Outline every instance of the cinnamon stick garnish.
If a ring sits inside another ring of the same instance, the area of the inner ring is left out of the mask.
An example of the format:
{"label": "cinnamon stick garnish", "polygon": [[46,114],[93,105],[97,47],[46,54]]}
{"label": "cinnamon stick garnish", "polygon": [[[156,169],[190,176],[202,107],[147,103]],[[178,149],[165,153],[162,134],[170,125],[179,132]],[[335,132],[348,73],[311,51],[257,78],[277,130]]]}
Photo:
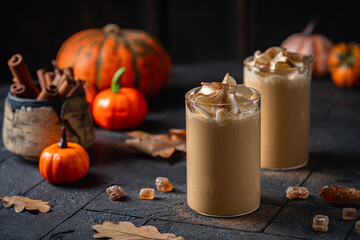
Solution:
{"label": "cinnamon stick garnish", "polygon": [[52,83],[54,79],[55,75],[53,72],[46,72],[45,74],[45,78],[46,86],[50,86]]}
{"label": "cinnamon stick garnish", "polygon": [[76,85],[76,81],[72,79],[68,77],[70,76],[64,74],[63,77],[64,80],[63,80],[61,84],[58,88],[59,97],[61,98],[66,97],[73,87],[74,88]]}
{"label": "cinnamon stick garnish", "polygon": [[28,97],[32,98],[36,98],[39,93],[39,91],[36,87],[31,77],[27,67],[24,61],[22,56],[20,54],[16,54],[12,56],[8,62],[8,65],[14,77],[19,85],[23,85],[25,86],[25,90],[27,93]]}
{"label": "cinnamon stick garnish", "polygon": [[37,100],[50,99],[52,99],[58,97],[58,94],[57,87],[56,87],[52,85],[48,86],[50,87],[44,88],[43,88],[39,95],[38,94]]}
{"label": "cinnamon stick garnish", "polygon": [[45,74],[47,71],[46,69],[42,68],[43,69],[39,69],[37,72],[38,81],[39,81],[41,89],[43,89],[47,87],[47,85],[48,87],[47,82],[45,78]]}
{"label": "cinnamon stick garnish", "polygon": [[85,81],[83,81],[77,78],[75,78],[76,85],[70,90],[66,97],[71,97],[76,95],[80,93],[83,88],[83,87],[85,83]]}
{"label": "cinnamon stick garnish", "polygon": [[24,85],[20,85],[20,84],[15,83],[10,86],[10,91],[12,94],[14,96],[22,98],[26,98],[28,97],[26,91],[26,89]]}

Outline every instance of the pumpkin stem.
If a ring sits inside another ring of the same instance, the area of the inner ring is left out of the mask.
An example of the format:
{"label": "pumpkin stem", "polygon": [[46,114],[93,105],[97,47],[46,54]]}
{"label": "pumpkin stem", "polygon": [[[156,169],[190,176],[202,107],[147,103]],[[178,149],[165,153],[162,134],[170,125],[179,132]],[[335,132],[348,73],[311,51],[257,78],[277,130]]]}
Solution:
{"label": "pumpkin stem", "polygon": [[117,24],[113,24],[111,23],[106,25],[102,28],[102,32],[103,31],[105,35],[120,35],[121,33],[121,29]]}
{"label": "pumpkin stem", "polygon": [[58,147],[61,148],[67,148],[67,142],[66,135],[66,131],[65,127],[62,127],[61,130],[61,137],[58,143]]}
{"label": "pumpkin stem", "polygon": [[314,20],[311,20],[302,32],[302,34],[306,35],[310,35],[313,31],[315,27],[316,23],[316,20],[312,19]]}
{"label": "pumpkin stem", "polygon": [[126,70],[126,68],[124,67],[122,67],[116,71],[113,77],[111,84],[111,91],[114,93],[118,93],[120,92],[120,88],[121,88],[120,82],[119,80],[122,75]]}

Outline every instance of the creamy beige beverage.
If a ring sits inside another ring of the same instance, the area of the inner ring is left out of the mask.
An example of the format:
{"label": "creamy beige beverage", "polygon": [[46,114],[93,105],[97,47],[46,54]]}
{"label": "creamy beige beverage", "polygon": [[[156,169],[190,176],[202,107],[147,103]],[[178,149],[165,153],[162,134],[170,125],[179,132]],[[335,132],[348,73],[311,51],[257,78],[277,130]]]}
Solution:
{"label": "creamy beige beverage", "polygon": [[186,94],[187,168],[187,201],[190,208],[199,213],[212,216],[235,216],[249,213],[257,209],[260,203],[260,94],[255,90],[248,88],[243,85],[237,85],[235,80],[227,74],[222,83],[217,82],[211,83],[202,83],[202,87],[195,88]]}
{"label": "creamy beige beverage", "polygon": [[260,91],[262,99],[261,104],[262,111],[261,122],[261,167],[272,169],[293,169],[298,168],[307,164],[309,156],[309,148],[310,102],[311,68],[311,56],[288,52],[283,48],[277,47],[273,47],[262,53],[259,51],[255,52],[254,56],[247,58],[244,62],[244,84]]}

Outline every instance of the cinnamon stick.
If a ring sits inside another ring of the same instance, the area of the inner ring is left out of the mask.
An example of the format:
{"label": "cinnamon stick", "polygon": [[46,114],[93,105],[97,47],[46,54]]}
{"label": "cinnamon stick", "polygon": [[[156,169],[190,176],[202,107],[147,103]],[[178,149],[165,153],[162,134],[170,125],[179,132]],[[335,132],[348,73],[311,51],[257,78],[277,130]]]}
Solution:
{"label": "cinnamon stick", "polygon": [[24,85],[20,85],[20,84],[15,83],[10,86],[10,91],[12,94],[14,96],[22,98],[27,98],[27,96],[26,89]]}
{"label": "cinnamon stick", "polygon": [[63,71],[63,73],[68,75],[72,77],[74,77],[73,70],[73,68],[71,67],[67,67],[69,68],[64,68]]}
{"label": "cinnamon stick", "polygon": [[47,85],[48,87],[47,82],[45,78],[45,74],[47,71],[46,69],[42,68],[43,69],[39,69],[37,72],[38,81],[39,81],[41,89],[43,89],[47,87]]}
{"label": "cinnamon stick", "polygon": [[64,80],[62,75],[58,73],[55,73],[54,79],[53,80],[51,84],[57,87],[59,87],[61,84],[63,80]]}
{"label": "cinnamon stick", "polygon": [[45,78],[46,86],[50,86],[52,83],[54,79],[55,75],[53,72],[46,72],[45,74]]}
{"label": "cinnamon stick", "polygon": [[76,82],[68,76],[64,74],[63,77],[64,80],[63,80],[61,84],[58,88],[59,97],[61,98],[66,97],[73,87],[74,88],[76,86]]}
{"label": "cinnamon stick", "polygon": [[56,60],[52,60],[51,62],[54,68],[54,72],[57,76],[57,74],[62,75],[62,72],[60,68],[58,67],[57,62]]}
{"label": "cinnamon stick", "polygon": [[76,95],[80,93],[83,88],[83,87],[85,83],[86,82],[79,79],[75,78],[76,85],[70,90],[66,97],[71,97]]}
{"label": "cinnamon stick", "polygon": [[56,87],[52,85],[48,86],[47,88],[43,88],[39,95],[38,94],[37,100],[50,99],[56,98],[58,95],[57,87]]}
{"label": "cinnamon stick", "polygon": [[23,85],[25,86],[25,90],[27,93],[28,97],[32,98],[36,98],[39,93],[39,91],[36,87],[31,77],[27,67],[24,61],[22,56],[19,54],[15,54],[10,59],[9,58],[8,65],[14,77],[18,84]]}

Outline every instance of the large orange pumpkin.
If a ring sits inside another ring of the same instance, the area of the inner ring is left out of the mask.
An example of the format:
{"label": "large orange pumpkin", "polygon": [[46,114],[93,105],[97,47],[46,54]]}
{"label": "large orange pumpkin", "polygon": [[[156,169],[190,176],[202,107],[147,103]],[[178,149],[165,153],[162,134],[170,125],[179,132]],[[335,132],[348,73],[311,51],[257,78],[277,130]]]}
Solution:
{"label": "large orange pumpkin", "polygon": [[316,76],[320,76],[328,73],[328,65],[327,63],[328,55],[332,47],[332,42],[324,36],[319,34],[311,34],[315,26],[315,22],[311,21],[307,26],[302,33],[298,33],[290,35],[286,40],[280,45],[285,48],[291,52],[297,52],[313,56],[312,69],[312,74]]}
{"label": "large orange pumpkin", "polygon": [[86,101],[90,104],[90,108],[92,105],[92,103],[97,93],[97,91],[94,86],[90,82],[86,82],[83,87],[85,92]]}
{"label": "large orange pumpkin", "polygon": [[94,85],[99,91],[110,87],[113,75],[121,67],[126,67],[127,70],[121,80],[121,86],[126,87],[133,87],[138,89],[148,98],[156,96],[165,86],[170,79],[171,65],[170,58],[161,45],[154,38],[144,31],[136,30],[125,30],[114,24],[109,24],[101,29],[90,29],[81,31],[75,34],[65,41],[59,50],[57,57],[57,63],[60,68],[73,67],[75,76],[81,79],[88,81]]}

